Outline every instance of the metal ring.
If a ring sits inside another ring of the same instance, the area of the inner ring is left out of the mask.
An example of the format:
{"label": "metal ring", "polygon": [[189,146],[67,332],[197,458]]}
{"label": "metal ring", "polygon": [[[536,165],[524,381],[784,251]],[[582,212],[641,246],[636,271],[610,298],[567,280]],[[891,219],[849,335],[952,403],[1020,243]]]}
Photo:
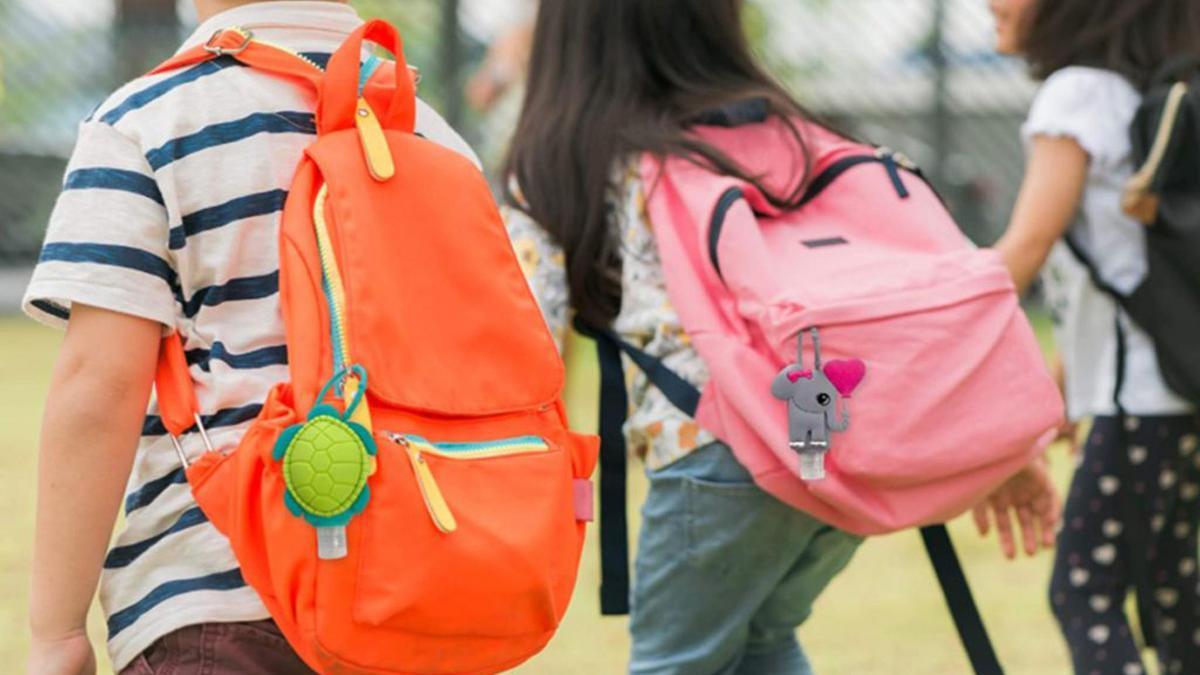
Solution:
{"label": "metal ring", "polygon": [[[207,453],[214,452],[214,447],[208,434],[207,430],[199,413],[194,413],[193,417],[196,423],[196,427],[204,443]],[[183,466],[186,469],[190,467],[191,463],[188,459],[182,445],[180,439],[173,434],[167,433]]]}

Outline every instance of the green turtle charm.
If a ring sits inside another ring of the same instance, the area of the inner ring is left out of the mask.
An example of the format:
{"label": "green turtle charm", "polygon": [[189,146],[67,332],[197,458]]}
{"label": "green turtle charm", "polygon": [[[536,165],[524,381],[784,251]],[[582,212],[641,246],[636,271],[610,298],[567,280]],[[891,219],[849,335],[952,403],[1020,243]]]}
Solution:
{"label": "green turtle charm", "polygon": [[316,400],[323,401],[333,385],[351,374],[358,377],[361,383],[343,414],[327,403],[319,403],[313,407],[304,423],[292,425],[281,434],[274,447],[273,458],[281,463],[286,487],[284,501],[291,514],[303,518],[317,529],[319,559],[337,559],[347,556],[345,525],[366,508],[370,495],[367,479],[373,472],[377,446],[369,431],[363,425],[350,420],[366,389],[366,372],[360,365],[335,374]]}

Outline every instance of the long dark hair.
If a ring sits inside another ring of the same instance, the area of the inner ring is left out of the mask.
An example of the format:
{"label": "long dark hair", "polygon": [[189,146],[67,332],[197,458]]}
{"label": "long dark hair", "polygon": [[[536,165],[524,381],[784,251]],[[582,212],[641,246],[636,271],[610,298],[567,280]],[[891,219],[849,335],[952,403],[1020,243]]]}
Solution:
{"label": "long dark hair", "polygon": [[1177,59],[1192,57],[1200,59],[1200,0],[1037,0],[1026,20],[1022,49],[1036,77],[1043,79],[1060,69],[1072,65],[1099,67],[1121,73],[1141,90],[1149,87],[1159,69]]}
{"label": "long dark hair", "polygon": [[[534,36],[524,107],[507,160],[505,175],[515,180],[521,194],[508,194],[509,204],[528,213],[564,249],[572,306],[580,317],[593,325],[608,326],[620,310],[620,256],[606,202],[618,162],[634,153],[682,156],[756,184],[780,207],[798,201],[809,169],[803,134],[792,121],[807,117],[799,104],[756,63],[741,24],[742,0],[541,0]],[[686,127],[707,110],[749,99],[765,101],[768,113],[786,120],[799,148],[797,173],[787,194],[774,194],[743,168],[712,147],[688,136]]]}

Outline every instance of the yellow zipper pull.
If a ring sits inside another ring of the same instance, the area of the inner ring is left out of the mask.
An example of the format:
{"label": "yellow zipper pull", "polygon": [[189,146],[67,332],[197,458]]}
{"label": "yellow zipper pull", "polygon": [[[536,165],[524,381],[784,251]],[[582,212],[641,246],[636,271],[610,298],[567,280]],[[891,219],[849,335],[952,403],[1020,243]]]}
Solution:
{"label": "yellow zipper pull", "polygon": [[395,441],[405,449],[409,457],[416,479],[427,509],[435,526],[443,533],[453,533],[457,528],[457,522],[419,448],[415,447],[406,437],[395,437]]}
{"label": "yellow zipper pull", "polygon": [[386,136],[376,115],[364,97],[359,97],[355,117],[358,132],[371,176],[376,180],[382,182],[391,179],[395,174],[395,166]]}

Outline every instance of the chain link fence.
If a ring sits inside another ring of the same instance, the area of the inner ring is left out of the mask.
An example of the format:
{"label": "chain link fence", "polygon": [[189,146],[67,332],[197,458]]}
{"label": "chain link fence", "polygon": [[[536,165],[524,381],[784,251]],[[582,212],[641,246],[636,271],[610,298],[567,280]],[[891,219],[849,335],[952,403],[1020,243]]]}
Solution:
{"label": "chain link fence", "polygon": [[922,166],[950,204],[961,226],[973,240],[984,245],[993,242],[1005,228],[1023,173],[1023,153],[1018,136],[1020,124],[1030,104],[1035,87],[1018,62],[994,54],[992,21],[985,0],[760,0],[760,10],[769,21],[763,46],[764,56],[810,108],[858,138],[902,151]]}
{"label": "chain link fence", "polygon": [[[810,108],[859,138],[902,150],[923,166],[948,198],[969,236],[983,244],[995,239],[1007,219],[1023,166],[1017,131],[1034,89],[1018,65],[991,52],[991,25],[984,0],[756,0],[750,10],[751,32],[763,56]],[[35,259],[78,124],[109,92],[167,56],[195,23],[188,0],[0,0],[0,255],[0,268],[29,265]],[[466,0],[354,0],[363,15],[384,16],[403,27],[409,61],[423,68],[422,95],[461,127],[469,140],[482,140],[482,128],[493,145],[504,127],[463,109],[460,88],[467,73],[480,61],[486,46],[458,23],[458,15],[479,15]],[[498,5],[507,0],[473,0]]]}

